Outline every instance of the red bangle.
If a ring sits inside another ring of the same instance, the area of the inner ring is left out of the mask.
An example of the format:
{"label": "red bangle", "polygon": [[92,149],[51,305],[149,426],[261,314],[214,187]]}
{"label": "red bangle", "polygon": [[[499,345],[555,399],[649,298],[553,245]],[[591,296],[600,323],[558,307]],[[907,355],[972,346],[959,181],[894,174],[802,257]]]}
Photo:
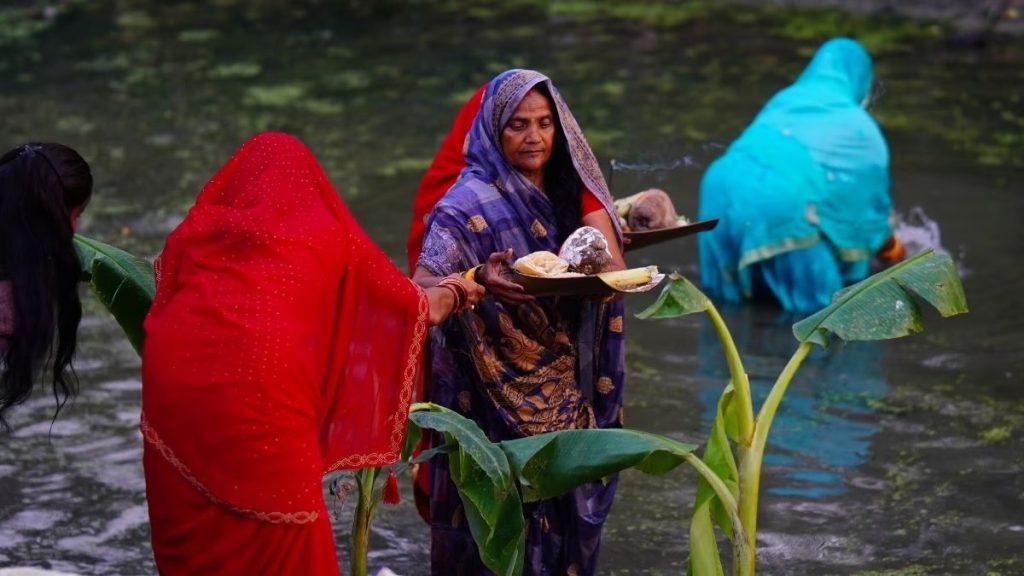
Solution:
{"label": "red bangle", "polygon": [[443,285],[443,286],[439,284],[438,287],[445,289],[450,292],[453,298],[454,303],[453,304],[453,310],[458,310],[460,306],[459,296],[455,289],[448,285]]}
{"label": "red bangle", "polygon": [[460,281],[454,277],[446,277],[436,284],[438,287],[442,287],[449,290],[453,295],[455,303],[454,309],[458,311],[463,309],[468,299],[468,293]]}

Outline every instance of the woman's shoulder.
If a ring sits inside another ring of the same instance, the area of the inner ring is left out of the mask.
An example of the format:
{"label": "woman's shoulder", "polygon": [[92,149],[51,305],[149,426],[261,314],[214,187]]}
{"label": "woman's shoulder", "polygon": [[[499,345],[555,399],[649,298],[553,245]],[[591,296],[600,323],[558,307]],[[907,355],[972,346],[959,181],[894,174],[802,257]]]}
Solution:
{"label": "woman's shoulder", "polygon": [[479,207],[501,197],[497,187],[492,183],[487,183],[473,176],[463,176],[447,191],[437,205],[437,209],[457,214],[475,210]]}

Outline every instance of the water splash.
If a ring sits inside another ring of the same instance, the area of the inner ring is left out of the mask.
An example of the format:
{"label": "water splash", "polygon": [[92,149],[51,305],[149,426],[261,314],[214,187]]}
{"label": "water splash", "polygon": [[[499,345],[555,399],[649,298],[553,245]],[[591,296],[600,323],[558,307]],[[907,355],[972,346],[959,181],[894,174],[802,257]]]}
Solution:
{"label": "water splash", "polygon": [[961,245],[955,257],[942,244],[940,227],[938,222],[927,215],[922,206],[914,206],[909,209],[905,215],[896,213],[893,231],[905,248],[907,257],[911,257],[927,249],[932,249],[937,253],[949,256],[954,260],[959,274],[964,278],[970,273],[970,269],[965,265],[966,253],[966,247]]}
{"label": "water splash", "polygon": [[938,222],[928,216],[921,206],[913,206],[905,215],[897,213],[894,228],[894,232],[906,249],[908,258],[930,248],[941,254],[949,255],[948,251],[941,244],[941,233]]}

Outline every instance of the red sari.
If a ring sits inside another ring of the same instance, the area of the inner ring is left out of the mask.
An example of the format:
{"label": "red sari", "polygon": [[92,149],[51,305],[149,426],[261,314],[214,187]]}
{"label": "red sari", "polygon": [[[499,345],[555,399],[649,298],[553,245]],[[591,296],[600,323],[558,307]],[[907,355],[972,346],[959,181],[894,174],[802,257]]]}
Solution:
{"label": "red sari", "polygon": [[249,139],[206,185],[185,220],[171,234],[156,264],[158,290],[145,324],[142,431],[145,441],[144,461],[155,559],[162,574],[337,574],[337,562],[320,482],[327,471],[390,464],[400,455],[409,403],[420,364],[428,317],[427,299],[367,237],[338,197],[310,151],[294,137],[268,132]]}

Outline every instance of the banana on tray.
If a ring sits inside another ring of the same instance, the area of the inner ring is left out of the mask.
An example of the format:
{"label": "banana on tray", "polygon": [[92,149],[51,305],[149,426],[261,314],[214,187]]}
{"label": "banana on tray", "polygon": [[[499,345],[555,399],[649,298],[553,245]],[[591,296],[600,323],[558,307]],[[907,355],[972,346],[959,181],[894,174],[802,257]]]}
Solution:
{"label": "banana on tray", "polygon": [[[609,267],[611,259],[607,241],[598,229],[583,227],[570,235],[557,255],[548,251],[537,251],[517,259],[511,267],[522,276],[520,280],[530,292],[545,294],[610,294],[616,292],[643,292],[651,289],[664,278],[655,265],[617,271],[602,271]],[[548,280],[570,280],[575,283],[552,285]]]}
{"label": "banana on tray", "polygon": [[618,291],[629,291],[647,285],[656,279],[659,275],[658,266],[647,266],[643,267],[628,269],[619,271],[605,272],[598,274],[602,281]]}

